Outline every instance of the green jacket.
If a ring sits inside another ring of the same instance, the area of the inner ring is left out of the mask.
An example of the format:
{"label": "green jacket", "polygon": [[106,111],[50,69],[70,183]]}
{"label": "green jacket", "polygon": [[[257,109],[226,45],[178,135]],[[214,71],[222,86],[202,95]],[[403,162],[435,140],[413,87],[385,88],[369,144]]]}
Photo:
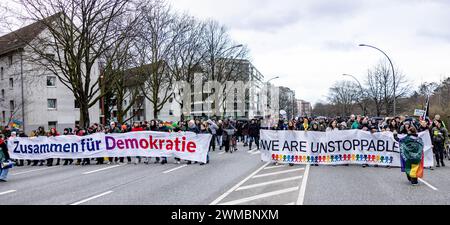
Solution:
{"label": "green jacket", "polygon": [[351,129],[359,129],[360,127],[360,125],[356,120],[352,125]]}

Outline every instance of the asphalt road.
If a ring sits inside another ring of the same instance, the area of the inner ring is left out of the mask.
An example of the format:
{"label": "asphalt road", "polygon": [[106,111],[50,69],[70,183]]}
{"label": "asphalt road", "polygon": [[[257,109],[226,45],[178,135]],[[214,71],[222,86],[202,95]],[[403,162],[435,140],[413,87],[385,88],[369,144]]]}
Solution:
{"label": "asphalt road", "polygon": [[398,204],[412,205],[421,204],[450,204],[450,168],[439,168],[433,171],[427,170],[423,181],[419,187],[413,187],[409,185],[404,174],[399,169],[375,168],[363,168],[359,166],[340,167],[324,166],[319,167],[276,165],[261,162],[259,151],[250,151],[239,144],[239,151],[232,154],[221,151],[210,152],[211,164],[203,166],[196,164],[189,165],[183,164],[179,165],[170,160],[167,165],[153,164],[139,164],[42,167],[16,167],[10,171],[9,182],[0,183],[0,205],[166,205],[325,205],[366,205],[379,204],[383,205]]}

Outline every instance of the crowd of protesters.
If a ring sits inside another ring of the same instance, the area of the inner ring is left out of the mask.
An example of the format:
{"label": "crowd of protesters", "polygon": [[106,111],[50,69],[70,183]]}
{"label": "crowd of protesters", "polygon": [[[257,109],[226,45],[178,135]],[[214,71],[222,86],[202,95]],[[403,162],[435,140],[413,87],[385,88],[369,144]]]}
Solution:
{"label": "crowd of protesters", "polygon": [[[22,131],[6,127],[0,134],[0,145],[2,149],[0,155],[3,161],[10,160],[5,144],[9,138],[20,137],[29,137],[71,135],[84,136],[100,132],[105,133],[121,133],[147,131],[170,132],[193,132],[199,134],[208,133],[212,135],[209,151],[225,150],[228,154],[238,150],[237,143],[242,142],[244,147],[248,147],[248,150],[260,150],[260,129],[329,132],[356,129],[373,133],[380,132],[391,132],[395,134],[409,134],[412,126],[418,132],[429,131],[432,139],[433,149],[438,167],[445,166],[444,155],[449,135],[444,123],[440,120],[440,116],[436,116],[433,120],[427,119],[423,120],[404,116],[392,118],[367,117],[351,115],[347,118],[338,117],[334,118],[319,117],[315,118],[304,117],[288,120],[281,119],[271,125],[262,126],[260,119],[246,120],[192,120],[185,122],[166,122],[155,120],[130,124],[119,124],[113,121],[107,127],[96,123],[86,129],[77,126],[73,129],[68,127],[61,133],[54,128],[47,131],[41,127],[27,135]],[[36,160],[27,160],[26,164],[30,166],[76,165],[90,165],[93,159],[95,164],[133,163],[137,164],[142,163],[148,164],[152,163],[152,158],[134,157],[134,163],[132,157],[122,157],[115,158],[74,159],[58,159]],[[153,163],[168,164],[168,158],[155,158]],[[25,166],[25,160],[16,160],[16,166]],[[175,158],[175,163],[180,164],[181,159]],[[197,164],[198,162],[186,161],[187,164]],[[209,163],[209,153],[206,161]]]}

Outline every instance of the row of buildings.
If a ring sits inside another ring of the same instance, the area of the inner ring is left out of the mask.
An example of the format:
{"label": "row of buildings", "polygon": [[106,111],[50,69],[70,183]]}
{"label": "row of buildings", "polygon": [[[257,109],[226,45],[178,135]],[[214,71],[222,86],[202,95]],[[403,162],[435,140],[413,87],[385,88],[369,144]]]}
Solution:
{"label": "row of buildings", "polygon": [[[45,26],[39,22],[37,22],[0,37],[0,88],[1,92],[0,99],[0,127],[8,126],[23,129],[27,134],[41,126],[47,129],[54,127],[60,130],[69,127],[73,127],[79,123],[80,110],[72,92],[52,73],[48,71],[39,71],[33,62],[25,59],[33,52],[30,46],[34,40],[42,35],[47,35]],[[232,60],[233,65],[238,65],[238,69],[234,76],[238,76],[237,80],[252,84],[241,94],[246,96],[242,98],[236,98],[235,106],[228,110],[226,116],[238,119],[248,119],[271,116],[274,112],[269,110],[274,100],[266,100],[269,93],[265,92],[267,85],[264,81],[264,77],[248,60]],[[190,96],[193,101],[187,108],[181,108],[177,95],[169,99],[157,116],[162,121],[179,121],[182,114],[185,119],[204,117],[220,117],[224,115],[218,115],[217,110],[203,107],[210,97],[204,95],[204,91],[195,91]],[[128,122],[139,121],[148,121],[154,119],[153,110],[151,102],[143,96],[138,96],[135,106],[125,116],[133,118]],[[117,120],[117,112],[114,107],[108,108],[103,100],[89,110],[91,123],[105,123]],[[301,114],[308,114],[310,109],[305,102],[294,99],[294,103],[303,103],[293,107]],[[99,66],[95,66],[92,80],[98,79],[101,73]],[[112,111],[107,119],[105,115],[107,110]],[[238,107],[239,104],[245,105],[244,109]],[[200,99],[194,96],[200,93]],[[273,96],[268,99],[279,98]],[[266,105],[260,104],[266,101]],[[204,73],[197,76],[202,77]]]}

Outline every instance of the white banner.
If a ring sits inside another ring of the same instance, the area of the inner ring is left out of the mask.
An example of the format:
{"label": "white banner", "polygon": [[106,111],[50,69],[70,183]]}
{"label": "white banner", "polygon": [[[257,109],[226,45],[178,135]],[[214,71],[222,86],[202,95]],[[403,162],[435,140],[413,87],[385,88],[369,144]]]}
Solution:
{"label": "white banner", "polygon": [[[261,144],[262,160],[268,162],[275,162],[301,164],[314,164],[331,165],[354,164],[364,164],[386,166],[401,167],[399,143],[394,139],[393,134],[389,132],[377,133],[372,134],[368,132],[356,130],[325,132],[283,131],[279,131],[261,130]],[[432,146],[431,138],[429,132],[423,132],[418,135],[423,139],[424,145],[424,167],[430,167],[434,165]],[[399,138],[405,137],[399,134]]]}
{"label": "white banner", "polygon": [[141,156],[142,157],[176,157],[181,159],[206,163],[209,146],[212,135],[208,134],[197,134],[189,132],[183,133],[141,132],[131,132],[133,133],[113,134],[96,133],[96,134],[85,136],[69,136],[47,137],[23,138],[16,138],[8,140],[8,148],[11,158],[18,159],[41,160],[51,158],[72,159],[87,158]]}

